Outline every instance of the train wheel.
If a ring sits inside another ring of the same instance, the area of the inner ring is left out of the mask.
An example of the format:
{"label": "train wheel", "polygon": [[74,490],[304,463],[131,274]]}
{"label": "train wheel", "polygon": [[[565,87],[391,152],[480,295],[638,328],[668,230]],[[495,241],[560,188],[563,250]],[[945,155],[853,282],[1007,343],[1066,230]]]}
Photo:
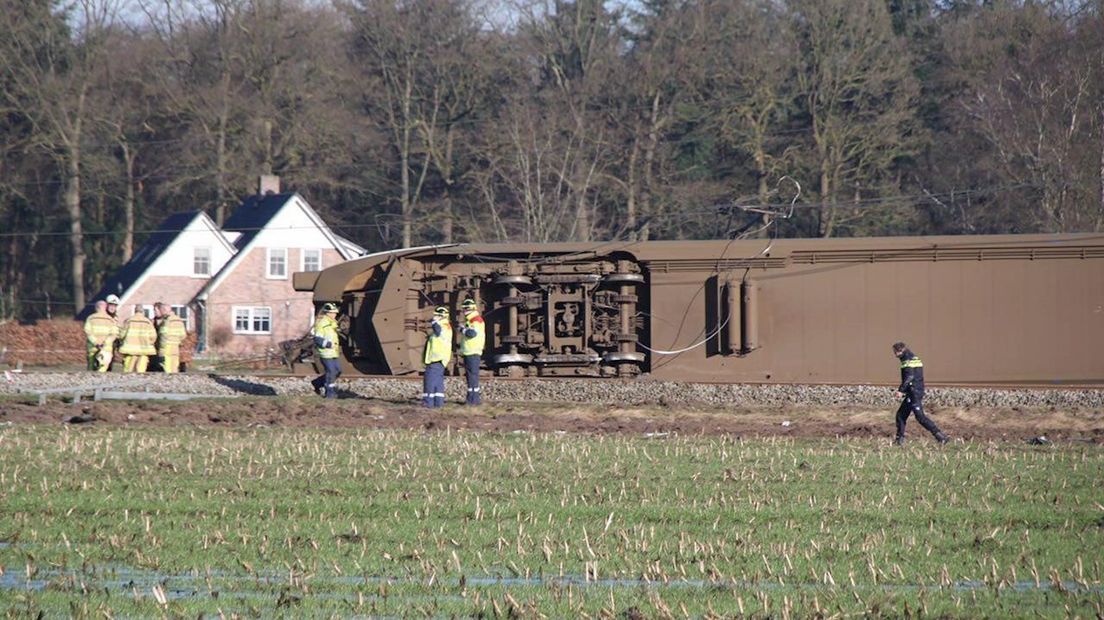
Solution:
{"label": "train wheel", "polygon": [[532,285],[532,280],[529,276],[523,275],[518,275],[504,274],[496,277],[493,284],[500,285],[521,286]]}
{"label": "train wheel", "polygon": [[527,365],[532,364],[533,358],[531,355],[518,353],[507,353],[492,356],[489,361],[492,365],[499,366],[522,365]]}
{"label": "train wheel", "polygon": [[627,272],[625,273],[614,273],[608,274],[602,278],[603,283],[616,284],[643,284],[645,280],[643,274]]}

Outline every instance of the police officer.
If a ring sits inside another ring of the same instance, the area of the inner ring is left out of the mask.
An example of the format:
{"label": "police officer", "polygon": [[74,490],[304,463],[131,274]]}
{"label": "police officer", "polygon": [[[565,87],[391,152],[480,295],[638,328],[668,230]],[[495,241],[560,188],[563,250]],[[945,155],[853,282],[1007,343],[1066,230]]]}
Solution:
{"label": "police officer", "polygon": [[424,357],[425,369],[423,391],[423,406],[435,408],[444,406],[445,387],[444,370],[451,359],[453,338],[448,309],[444,306],[436,307],[427,336]]}
{"label": "police officer", "polygon": [[158,336],[151,320],[144,313],[142,305],[134,305],[134,314],[125,321],[120,334],[121,345],[119,351],[124,357],[124,373],[145,373],[148,366],[149,356],[156,354],[155,342]]}
{"label": "police officer", "polygon": [[897,390],[896,395],[903,399],[896,413],[896,445],[903,445],[905,441],[905,426],[910,413],[915,416],[918,422],[934,436],[935,440],[942,444],[948,443],[949,439],[938,427],[935,422],[924,414],[922,404],[924,392],[923,364],[920,358],[911,351],[904,342],[895,342],[893,346],[893,353],[900,361],[901,383]]}
{"label": "police officer", "polygon": [[481,362],[481,357],[485,343],[485,323],[478,310],[476,302],[469,298],[463,301],[461,305],[462,310],[460,355],[463,359],[467,386],[467,396],[466,405],[481,405],[481,389],[479,383],[479,373]]}
{"label": "police officer", "polygon": [[325,398],[336,398],[336,381],[341,373],[339,358],[340,354],[340,345],[338,339],[338,324],[336,320],[338,309],[335,304],[327,302],[323,306],[320,314],[311,332],[318,356],[324,368],[324,373],[312,381],[315,393],[323,393]]}
{"label": "police officer", "polygon": [[104,373],[108,372],[112,360],[114,344],[118,336],[118,326],[115,320],[107,312],[107,303],[104,299],[95,303],[95,310],[93,314],[89,315],[84,324],[84,330],[86,338],[88,369]]}

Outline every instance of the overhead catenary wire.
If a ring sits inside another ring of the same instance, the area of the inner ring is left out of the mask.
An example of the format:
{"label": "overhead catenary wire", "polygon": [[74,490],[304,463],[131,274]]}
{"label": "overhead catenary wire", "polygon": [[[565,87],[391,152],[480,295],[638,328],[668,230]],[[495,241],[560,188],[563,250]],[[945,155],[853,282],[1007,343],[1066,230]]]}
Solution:
{"label": "overhead catenary wire", "polygon": [[[780,185],[784,180],[788,180],[796,186],[796,191],[790,202],[788,211],[782,212],[757,208],[748,209],[749,211],[759,213],[769,217],[773,215],[760,230],[771,228],[778,219],[789,219],[793,215],[795,206],[801,194],[801,185],[789,175],[785,175],[778,180]],[[698,342],[683,348],[671,350],[656,349],[639,342],[637,345],[652,353],[663,355],[676,355],[687,352],[704,345],[717,336],[728,324],[732,315],[731,310],[713,331]],[[728,250],[738,237],[734,235],[725,246],[717,260],[715,270],[720,282],[721,267]],[[751,261],[761,256],[769,254],[775,240],[772,235],[765,247],[756,254],[744,260]],[[742,280],[746,279],[751,267],[746,267]],[[736,268],[730,268],[724,273],[731,274]]]}
{"label": "overhead catenary wire", "polygon": [[[689,216],[715,216],[721,210],[734,210],[752,213],[769,213],[783,208],[796,209],[869,209],[883,207],[905,207],[939,198],[953,198],[981,194],[988,194],[1037,186],[1031,183],[1011,184],[934,193],[926,191],[915,194],[902,194],[887,197],[862,199],[846,202],[829,202],[794,204],[780,203],[757,204],[732,201],[719,202],[697,209],[685,210],[669,213],[659,213],[647,216],[653,220],[685,219]],[[375,213],[376,222],[334,224],[331,229],[355,229],[374,228],[380,231],[391,228],[378,220],[402,218],[401,214],[391,213]],[[73,236],[71,231],[45,231],[29,229],[0,232],[0,238],[19,237],[27,235],[36,235],[40,237]],[[147,228],[134,230],[132,234],[155,234],[209,231],[184,231],[169,229]],[[80,234],[85,237],[114,236],[125,234],[120,230],[103,230],[99,231],[84,231]],[[303,230],[317,228],[313,225],[305,226],[266,227],[265,230]],[[43,219],[67,224],[68,218],[61,215]],[[238,228],[230,232],[256,232],[262,228]],[[519,223],[524,222],[524,218],[506,218],[502,221]],[[415,226],[423,225],[414,221]]]}

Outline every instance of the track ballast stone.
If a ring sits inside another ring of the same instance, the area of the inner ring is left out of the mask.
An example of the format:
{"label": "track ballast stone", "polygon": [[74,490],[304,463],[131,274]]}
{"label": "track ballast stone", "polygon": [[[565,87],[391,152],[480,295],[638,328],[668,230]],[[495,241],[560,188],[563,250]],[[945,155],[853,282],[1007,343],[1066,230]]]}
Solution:
{"label": "track ballast stone", "polygon": [[[600,404],[619,406],[745,407],[804,406],[822,408],[866,407],[879,408],[894,406],[893,388],[885,386],[762,385],[756,384],[701,384],[635,380],[599,379],[536,379],[512,381],[488,377],[482,380],[484,398],[489,401]],[[220,397],[247,396],[300,396],[313,394],[308,377],[213,375],[198,373],[125,375],[120,373],[104,375],[86,372],[52,373],[10,373],[11,380],[0,380],[0,394],[33,394],[38,390],[102,388],[117,391],[193,394]],[[1104,407],[1104,389],[1011,389],[930,387],[924,403],[932,407],[968,407],[1046,409],[1096,409]],[[350,378],[338,380],[340,396],[346,398],[367,398],[401,402],[420,401],[421,381],[393,378]],[[462,377],[448,377],[447,399],[462,402],[467,390]]]}

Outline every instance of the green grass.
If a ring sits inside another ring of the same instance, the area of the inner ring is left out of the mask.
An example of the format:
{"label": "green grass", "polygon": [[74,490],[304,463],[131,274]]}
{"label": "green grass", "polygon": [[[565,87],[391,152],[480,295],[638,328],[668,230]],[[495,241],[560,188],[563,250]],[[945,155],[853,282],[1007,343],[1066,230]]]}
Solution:
{"label": "green grass", "polygon": [[775,617],[842,614],[955,616],[1098,615],[1104,607],[1101,564],[1104,551],[1104,450],[1098,447],[985,444],[893,449],[881,442],[761,440],[692,437],[660,438],[434,432],[73,428],[11,426],[0,431],[0,613],[111,617],[184,616],[388,616],[707,617],[713,614]]}

